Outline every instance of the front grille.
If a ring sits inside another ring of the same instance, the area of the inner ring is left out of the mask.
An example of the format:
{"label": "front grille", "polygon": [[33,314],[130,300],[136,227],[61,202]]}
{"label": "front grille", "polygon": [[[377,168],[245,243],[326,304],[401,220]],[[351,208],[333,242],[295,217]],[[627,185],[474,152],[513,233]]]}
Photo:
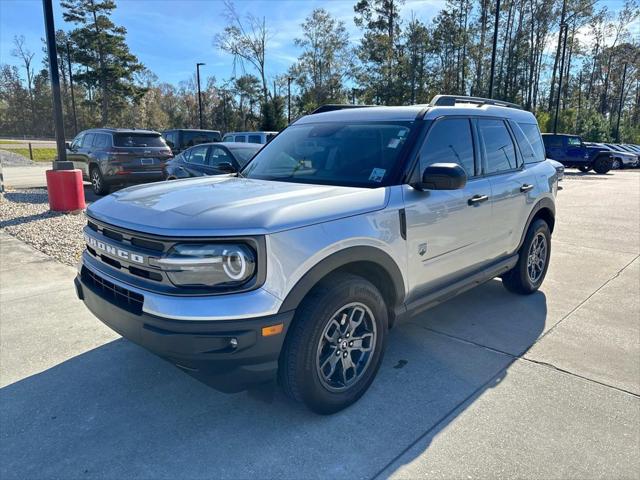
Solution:
{"label": "front grille", "polygon": [[142,313],[142,308],[145,298],[141,295],[119,286],[109,281],[94,273],[84,266],[81,271],[81,277],[85,285],[102,298],[134,314],[139,315]]}

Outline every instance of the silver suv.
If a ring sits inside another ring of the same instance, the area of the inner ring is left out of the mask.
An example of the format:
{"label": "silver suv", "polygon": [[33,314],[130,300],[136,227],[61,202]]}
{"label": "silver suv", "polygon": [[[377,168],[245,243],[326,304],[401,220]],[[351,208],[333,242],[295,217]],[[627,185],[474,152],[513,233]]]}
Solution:
{"label": "silver suv", "polygon": [[87,212],[86,243],[76,282],[78,296],[97,317],[120,334],[158,354],[186,372],[222,390],[231,392],[277,378],[285,393],[319,413],[333,413],[355,402],[370,386],[380,365],[389,331],[399,321],[498,276],[509,291],[527,295],[539,289],[548,267],[555,214],[557,171],[546,159],[535,116],[514,106],[490,100],[467,97],[438,96],[427,106],[350,108],[330,105],[293,123],[259,152],[240,173],[182,180],[123,189],[92,204]]}

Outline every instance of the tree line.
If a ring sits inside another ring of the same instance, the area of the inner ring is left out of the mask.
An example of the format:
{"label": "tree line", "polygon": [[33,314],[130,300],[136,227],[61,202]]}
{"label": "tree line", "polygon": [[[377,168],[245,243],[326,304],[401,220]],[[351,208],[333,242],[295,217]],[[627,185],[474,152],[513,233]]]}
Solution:
{"label": "tree line", "polygon": [[[559,131],[577,133],[592,141],[616,140],[640,143],[640,38],[636,29],[640,11],[637,0],[626,0],[616,15],[594,0],[501,0],[498,10],[496,0],[448,0],[445,7],[428,22],[413,13],[402,16],[404,0],[357,0],[353,7],[354,23],[362,34],[356,43],[350,37],[345,23],[321,7],[307,15],[294,42],[300,55],[284,74],[271,74],[272,33],[265,17],[238,14],[231,0],[224,4],[226,26],[212,38],[212,47],[229,54],[234,58],[230,79],[205,78],[202,83],[203,127],[221,130],[281,130],[292,119],[326,103],[400,105],[427,103],[436,94],[488,96],[517,103],[534,112],[543,131],[551,131],[557,106]],[[175,85],[163,82],[139,61],[126,43],[126,29],[113,23],[111,16],[116,7],[115,0],[64,0],[60,3],[67,29],[57,31],[58,59],[67,137],[86,127],[119,126],[156,129],[199,127],[196,75]],[[0,135],[53,136],[51,97],[46,58],[41,65],[34,65],[34,53],[26,49],[24,37],[15,37],[13,53],[22,67],[0,64]],[[494,42],[496,46],[493,81],[491,75]]]}

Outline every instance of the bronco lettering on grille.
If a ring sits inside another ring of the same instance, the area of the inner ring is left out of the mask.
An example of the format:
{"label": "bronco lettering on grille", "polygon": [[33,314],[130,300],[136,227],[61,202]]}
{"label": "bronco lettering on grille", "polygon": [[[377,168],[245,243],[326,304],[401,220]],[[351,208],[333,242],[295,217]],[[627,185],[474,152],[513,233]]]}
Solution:
{"label": "bronco lettering on grille", "polygon": [[141,264],[145,263],[143,256],[126,250],[121,249],[112,245],[96,239],[86,234],[84,236],[87,244],[92,248],[122,259]]}

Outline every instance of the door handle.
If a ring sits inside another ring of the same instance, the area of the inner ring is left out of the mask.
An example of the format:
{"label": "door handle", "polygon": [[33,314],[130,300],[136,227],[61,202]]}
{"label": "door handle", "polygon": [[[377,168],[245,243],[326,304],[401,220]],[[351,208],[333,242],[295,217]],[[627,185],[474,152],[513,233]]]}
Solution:
{"label": "door handle", "polygon": [[533,189],[534,187],[534,185],[528,184],[523,184],[520,188],[520,192],[527,192]]}
{"label": "door handle", "polygon": [[474,196],[468,199],[468,205],[475,205],[479,204],[488,200],[490,198],[486,195],[474,195]]}

